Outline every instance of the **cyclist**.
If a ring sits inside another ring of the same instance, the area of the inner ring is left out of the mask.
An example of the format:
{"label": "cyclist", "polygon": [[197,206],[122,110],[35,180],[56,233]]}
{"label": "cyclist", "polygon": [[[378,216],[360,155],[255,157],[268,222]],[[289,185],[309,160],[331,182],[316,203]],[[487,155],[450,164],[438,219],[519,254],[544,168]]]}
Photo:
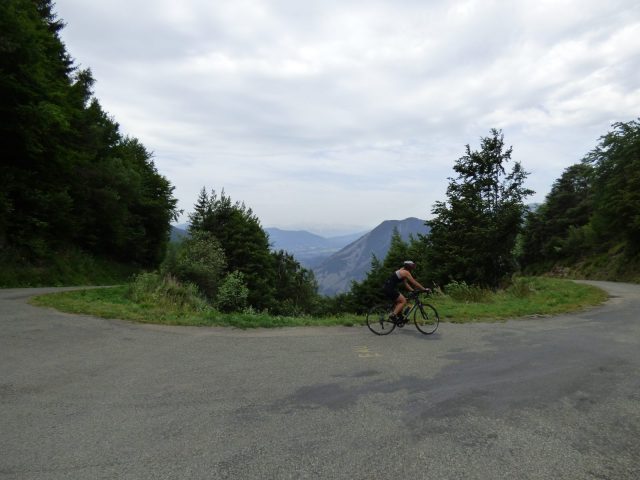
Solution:
{"label": "cyclist", "polygon": [[410,291],[414,291],[414,288],[425,291],[429,291],[413,278],[410,272],[415,269],[416,265],[413,261],[407,260],[400,269],[396,270],[385,282],[383,286],[383,291],[386,297],[395,303],[393,311],[389,319],[396,322],[400,317],[403,309],[407,302],[407,298],[398,291],[398,284],[403,283],[405,288]]}

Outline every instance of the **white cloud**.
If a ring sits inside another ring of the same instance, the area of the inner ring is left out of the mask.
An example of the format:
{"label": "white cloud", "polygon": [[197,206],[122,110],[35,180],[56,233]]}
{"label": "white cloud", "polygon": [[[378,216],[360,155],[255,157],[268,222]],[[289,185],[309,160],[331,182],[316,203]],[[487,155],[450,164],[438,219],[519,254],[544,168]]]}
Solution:
{"label": "white cloud", "polygon": [[266,225],[283,226],[333,224],[370,227],[387,218],[428,215],[435,200],[442,200],[454,160],[463,154],[465,143],[477,149],[479,139],[493,127],[503,128],[506,142],[514,147],[513,158],[522,162],[540,201],[564,168],[580,160],[614,121],[629,121],[640,113],[640,8],[634,0],[598,1],[375,1],[210,1],[58,0],[56,9],[68,25],[62,34],[71,55],[82,65],[91,67],[97,80],[96,95],[127,133],[138,137],[156,156],[157,167],[175,184],[181,207],[190,210],[202,185],[226,192],[251,206]]}

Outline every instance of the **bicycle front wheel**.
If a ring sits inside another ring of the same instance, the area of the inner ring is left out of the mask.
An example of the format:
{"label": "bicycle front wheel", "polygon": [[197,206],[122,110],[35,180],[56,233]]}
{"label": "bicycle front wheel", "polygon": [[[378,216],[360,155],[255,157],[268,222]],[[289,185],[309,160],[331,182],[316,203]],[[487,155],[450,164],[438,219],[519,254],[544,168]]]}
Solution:
{"label": "bicycle front wheel", "polygon": [[381,305],[383,304],[374,306],[368,313],[366,319],[368,328],[376,335],[386,335],[392,332],[397,325],[389,319],[391,313],[391,309],[389,305]]}
{"label": "bicycle front wheel", "polygon": [[432,305],[423,303],[419,305],[414,311],[414,322],[416,327],[421,333],[429,335],[435,332],[439,324],[439,317],[437,311]]}

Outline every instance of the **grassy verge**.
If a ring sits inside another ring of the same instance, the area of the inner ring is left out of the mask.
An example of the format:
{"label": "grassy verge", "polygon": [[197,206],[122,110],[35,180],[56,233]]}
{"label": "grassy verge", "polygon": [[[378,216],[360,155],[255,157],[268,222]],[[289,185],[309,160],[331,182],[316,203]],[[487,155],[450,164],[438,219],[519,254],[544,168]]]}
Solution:
{"label": "grassy verge", "polygon": [[[222,314],[210,308],[181,307],[153,302],[138,302],[131,300],[128,286],[65,292],[35,297],[30,301],[33,305],[52,307],[65,312],[86,314],[107,318],[115,318],[137,322],[172,325],[207,326],[231,326],[241,328],[300,326],[362,325],[365,321],[364,315],[344,315],[318,318],[309,316],[297,317],[273,316],[262,313],[238,313]],[[565,280],[535,277],[523,280],[519,288],[484,295],[479,301],[469,301],[438,294],[429,300],[437,308],[442,321],[460,323],[484,321],[497,321],[514,318],[557,314],[579,310],[602,303],[607,297],[606,292],[591,286],[578,284]]]}
{"label": "grassy verge", "polygon": [[509,289],[490,294],[480,301],[473,302],[456,299],[446,295],[437,297],[433,299],[443,321],[458,323],[463,323],[483,321],[498,321],[515,318],[552,315],[577,311],[602,303],[608,298],[608,294],[602,290],[589,285],[580,284],[567,280],[542,277],[532,277],[521,280],[525,288],[517,289]]}
{"label": "grassy verge", "polygon": [[64,251],[58,252],[37,262],[25,260],[15,251],[8,251],[0,254],[0,288],[54,286],[97,285],[112,285],[126,282],[137,270],[133,267],[115,262],[111,260],[93,256],[76,249],[71,249]]}
{"label": "grassy verge", "polygon": [[149,303],[139,303],[128,299],[128,286],[118,286],[109,288],[93,289],[66,292],[37,296],[30,300],[32,305],[51,307],[65,312],[91,315],[100,317],[127,320],[143,323],[170,325],[201,326],[230,326],[240,328],[266,328],[292,326],[330,326],[341,325],[352,326],[362,323],[362,316],[346,315],[318,318],[308,316],[298,317],[274,316],[261,313],[232,313],[224,314],[212,309],[195,309],[175,307],[171,308],[166,305],[156,305]]}

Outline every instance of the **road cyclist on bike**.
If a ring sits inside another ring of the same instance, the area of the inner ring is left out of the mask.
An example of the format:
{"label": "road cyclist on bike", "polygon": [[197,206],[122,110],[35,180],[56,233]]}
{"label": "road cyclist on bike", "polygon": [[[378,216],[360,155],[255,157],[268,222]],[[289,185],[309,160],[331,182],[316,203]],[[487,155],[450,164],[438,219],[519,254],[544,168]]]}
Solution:
{"label": "road cyclist on bike", "polygon": [[407,298],[399,292],[399,286],[401,282],[408,291],[413,292],[417,289],[423,291],[429,291],[429,289],[425,288],[413,277],[411,273],[416,267],[415,262],[408,260],[403,262],[403,266],[388,277],[383,286],[383,291],[385,295],[390,301],[394,302],[394,307],[389,319],[390,321],[404,325],[402,312],[407,303]]}

